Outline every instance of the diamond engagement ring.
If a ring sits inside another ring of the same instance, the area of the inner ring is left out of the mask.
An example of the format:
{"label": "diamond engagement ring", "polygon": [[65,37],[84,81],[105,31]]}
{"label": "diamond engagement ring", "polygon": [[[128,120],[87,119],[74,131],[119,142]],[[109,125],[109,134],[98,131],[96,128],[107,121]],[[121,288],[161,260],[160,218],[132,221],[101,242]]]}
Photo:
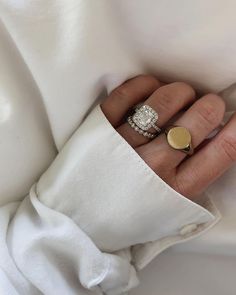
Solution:
{"label": "diamond engagement ring", "polygon": [[[160,134],[162,129],[158,127],[155,123],[157,122],[158,118],[158,113],[148,105],[143,105],[135,108],[135,112],[132,116],[128,117],[127,121],[132,128],[136,131],[144,136],[149,138],[153,138]],[[156,132],[154,133],[148,132],[148,128],[149,130],[150,128],[154,128]]]}

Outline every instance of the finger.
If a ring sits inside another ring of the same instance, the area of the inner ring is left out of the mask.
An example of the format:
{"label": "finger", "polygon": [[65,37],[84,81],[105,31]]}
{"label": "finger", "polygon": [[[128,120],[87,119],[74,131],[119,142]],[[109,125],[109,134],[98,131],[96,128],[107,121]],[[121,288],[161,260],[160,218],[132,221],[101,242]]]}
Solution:
{"label": "finger", "polygon": [[[193,104],[174,124],[175,125],[182,126],[186,128],[190,131],[192,138],[192,144],[195,149],[221,122],[223,118],[225,110],[225,106],[224,101],[217,95],[213,94],[209,94],[204,96]],[[145,146],[150,151],[152,150],[156,152],[153,156],[154,160],[156,157],[156,164],[158,168],[163,160],[170,169],[177,167],[180,163],[187,156],[184,152],[176,150],[169,146],[165,135],[163,133],[162,135],[153,140]]]}
{"label": "finger", "polygon": [[234,115],[228,123],[212,141],[206,145],[203,149],[199,150],[197,154],[190,158],[180,165],[177,171],[176,178],[177,185],[184,195],[189,196],[193,198],[200,194],[208,186],[220,176],[228,169],[233,165],[236,160],[236,115]]}
{"label": "finger", "polygon": [[140,75],[136,77],[128,80],[124,83],[118,87],[113,90],[109,96],[105,99],[101,105],[101,108],[107,118],[115,128],[121,121],[125,115],[127,111],[135,105],[144,100],[152,94],[161,84],[154,76],[148,75]]}
{"label": "finger", "polygon": [[[195,92],[193,88],[189,85],[185,83],[181,82],[176,82],[160,87],[143,103],[150,106],[157,112],[159,117],[157,124],[160,128],[161,127],[183,108],[190,104],[194,101],[195,97]],[[140,134],[132,128],[127,122],[118,127],[117,130],[126,140],[131,146],[135,148],[148,142],[151,140]],[[150,130],[152,132],[154,131]]]}

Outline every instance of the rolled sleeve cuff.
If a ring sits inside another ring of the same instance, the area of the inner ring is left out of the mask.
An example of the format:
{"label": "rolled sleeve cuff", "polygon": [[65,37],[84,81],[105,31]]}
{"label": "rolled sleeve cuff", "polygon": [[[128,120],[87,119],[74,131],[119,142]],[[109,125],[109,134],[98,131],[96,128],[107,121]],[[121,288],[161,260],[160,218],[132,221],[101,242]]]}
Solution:
{"label": "rolled sleeve cuff", "polygon": [[175,235],[170,235],[155,241],[148,242],[143,244],[135,245],[131,250],[132,260],[134,265],[137,270],[140,270],[147,266],[153,259],[163,251],[173,245],[181,243],[186,242],[199,236],[205,233],[209,230],[220,221],[221,217],[222,217],[220,212],[215,205],[212,199],[205,193],[202,197],[201,205],[212,214],[215,218],[211,218],[206,222],[201,222],[200,218],[198,223],[187,224],[178,230],[180,231]]}
{"label": "rolled sleeve cuff", "polygon": [[135,287],[139,284],[139,280],[138,280],[135,268],[130,264],[128,260],[124,259],[123,258],[116,255],[112,255],[106,254],[110,258],[109,262],[110,260],[109,268],[106,276],[102,282],[101,281],[100,286],[103,292],[107,295],[117,295],[126,293],[126,292]]}
{"label": "rolled sleeve cuff", "polygon": [[[67,215],[88,235],[101,250],[111,252],[135,245],[158,241],[162,244],[164,239],[168,239],[168,246],[186,238],[186,233],[183,238],[182,232],[189,230],[183,228],[187,226],[194,228],[196,224],[199,232],[205,227],[215,223],[218,217],[206,207],[193,202],[175,191],[160,178],[142,159],[135,151],[119,134],[111,125],[103,113],[99,105],[97,105],[66,144],[53,163],[40,179],[37,185],[39,199],[46,205]],[[140,248],[135,250],[136,259],[141,256]],[[165,248],[161,246],[159,250]]]}

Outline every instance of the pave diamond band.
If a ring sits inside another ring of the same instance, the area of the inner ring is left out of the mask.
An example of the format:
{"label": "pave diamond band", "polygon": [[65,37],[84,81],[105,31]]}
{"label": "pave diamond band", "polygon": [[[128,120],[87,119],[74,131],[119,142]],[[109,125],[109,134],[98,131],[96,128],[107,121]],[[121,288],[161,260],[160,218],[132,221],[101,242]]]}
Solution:
{"label": "pave diamond band", "polygon": [[[147,105],[142,105],[135,108],[135,113],[131,116],[127,118],[127,121],[132,128],[140,134],[144,136],[152,139],[161,133],[161,128],[160,128],[155,124],[158,120],[158,116],[157,112]],[[154,133],[148,132],[148,128],[149,130],[150,128],[154,128],[156,132]]]}
{"label": "pave diamond band", "polygon": [[139,128],[133,121],[132,117],[130,115],[127,119],[127,121],[132,128],[140,134],[148,138],[152,139],[156,137],[157,135],[158,134],[151,133],[147,131],[145,131]]}
{"label": "pave diamond band", "polygon": [[161,133],[162,129],[161,131],[161,128],[154,124],[153,123],[152,128],[153,128],[159,133]]}

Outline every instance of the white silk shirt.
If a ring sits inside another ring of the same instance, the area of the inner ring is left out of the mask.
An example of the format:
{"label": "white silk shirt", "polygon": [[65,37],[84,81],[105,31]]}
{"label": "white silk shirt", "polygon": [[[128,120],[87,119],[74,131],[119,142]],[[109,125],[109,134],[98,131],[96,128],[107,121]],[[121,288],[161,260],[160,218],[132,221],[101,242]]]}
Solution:
{"label": "white silk shirt", "polygon": [[159,178],[112,127],[100,109],[99,103],[116,87],[127,79],[140,74],[152,74],[167,82],[179,80],[189,82],[200,92],[220,92],[226,101],[228,114],[236,109],[236,72],[235,1],[209,0],[190,1],[138,0],[0,0],[0,294],[7,295],[56,295],[95,294],[170,295],[205,294],[210,295],[235,294],[236,252],[236,181],[235,166],[209,188],[199,204],[195,203],[176,192]]}

